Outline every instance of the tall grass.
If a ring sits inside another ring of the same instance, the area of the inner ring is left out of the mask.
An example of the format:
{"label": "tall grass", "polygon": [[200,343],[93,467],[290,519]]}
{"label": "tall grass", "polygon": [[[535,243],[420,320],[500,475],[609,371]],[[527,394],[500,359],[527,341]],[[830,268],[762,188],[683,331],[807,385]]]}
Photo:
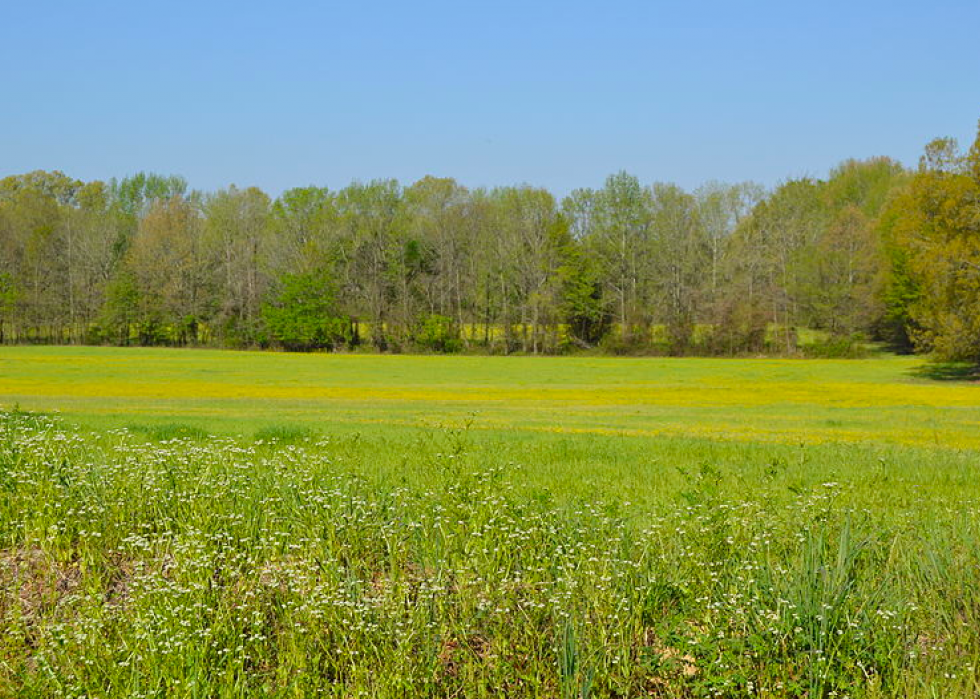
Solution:
{"label": "tall grass", "polygon": [[371,471],[370,452],[330,438],[250,440],[114,430],[84,434],[41,416],[0,414],[0,695],[28,697],[483,697],[886,697],[977,696],[980,606],[980,511],[971,495],[958,491],[915,498],[878,499],[833,480],[802,486],[786,465],[773,464],[767,476],[736,489],[722,468],[709,462],[680,475],[681,488],[640,504],[598,489],[589,497],[563,495],[559,477],[548,487],[529,483],[522,469],[472,445],[462,429],[415,443],[413,478],[379,478]]}

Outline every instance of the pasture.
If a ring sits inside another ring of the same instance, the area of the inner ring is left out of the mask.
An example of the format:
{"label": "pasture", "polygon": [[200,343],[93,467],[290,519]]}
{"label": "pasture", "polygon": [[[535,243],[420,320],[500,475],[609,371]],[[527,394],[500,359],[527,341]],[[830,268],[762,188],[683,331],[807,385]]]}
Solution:
{"label": "pasture", "polygon": [[303,427],[317,431],[385,431],[400,427],[424,428],[467,421],[476,429],[518,437],[535,433],[646,437],[683,437],[758,443],[833,443],[980,448],[980,405],[975,384],[924,379],[925,362],[920,357],[849,360],[466,357],[307,354],[67,347],[10,347],[0,349],[0,401],[32,410],[57,410],[82,426],[101,427],[179,423],[215,432],[248,436],[268,427]]}
{"label": "pasture", "polygon": [[213,697],[276,696],[830,697],[977,696],[980,655],[980,386],[966,380],[937,380],[922,359],[886,357],[865,360],[657,359],[315,355],[149,349],[0,347],[0,514],[0,696]]}

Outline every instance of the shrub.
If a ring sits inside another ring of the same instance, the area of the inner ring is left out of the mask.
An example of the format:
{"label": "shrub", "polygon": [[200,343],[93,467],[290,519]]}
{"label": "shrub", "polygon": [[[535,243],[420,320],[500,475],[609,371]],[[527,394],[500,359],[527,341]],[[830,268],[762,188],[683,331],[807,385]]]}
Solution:
{"label": "shrub", "polygon": [[262,311],[263,318],[272,339],[286,349],[293,351],[309,351],[319,349],[331,349],[351,339],[351,324],[349,319],[340,316],[336,310],[333,286],[328,277],[322,273],[304,274],[286,275],[282,281],[280,289],[271,302],[264,305]]}
{"label": "shrub", "polygon": [[862,358],[870,354],[865,338],[860,333],[848,336],[833,336],[800,346],[804,356],[815,358]]}
{"label": "shrub", "polygon": [[413,337],[415,343],[422,348],[437,352],[454,353],[461,351],[463,347],[458,328],[451,318],[441,315],[433,314],[424,318],[416,330]]}

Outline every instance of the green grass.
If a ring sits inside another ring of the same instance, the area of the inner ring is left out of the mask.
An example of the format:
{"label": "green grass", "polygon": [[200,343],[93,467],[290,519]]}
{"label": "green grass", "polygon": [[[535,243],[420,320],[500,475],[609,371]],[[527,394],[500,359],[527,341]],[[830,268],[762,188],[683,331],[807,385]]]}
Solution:
{"label": "green grass", "polygon": [[525,437],[543,434],[702,438],[753,443],[840,443],[980,448],[980,405],[975,382],[934,381],[924,375],[922,359],[889,357],[865,360],[695,359],[388,356],[55,347],[0,347],[0,404],[42,411],[58,410],[78,424],[100,429],[134,424],[179,423],[213,432],[249,435],[266,428],[286,426],[323,432],[338,430],[391,434],[394,428],[421,428],[471,421],[475,430]]}
{"label": "green grass", "polygon": [[[943,370],[935,381],[921,360],[889,357],[847,361],[603,359],[342,356],[80,348],[2,348],[0,357],[0,497],[0,696],[47,697],[459,696],[574,697],[966,697],[980,694],[980,478],[980,390],[969,373]],[[8,412],[14,404],[57,416]]]}

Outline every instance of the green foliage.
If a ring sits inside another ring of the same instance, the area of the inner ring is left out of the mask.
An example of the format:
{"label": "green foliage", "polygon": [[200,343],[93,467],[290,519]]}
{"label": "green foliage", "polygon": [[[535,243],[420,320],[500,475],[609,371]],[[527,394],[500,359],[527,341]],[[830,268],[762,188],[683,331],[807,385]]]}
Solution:
{"label": "green foliage", "polygon": [[918,333],[919,327],[912,315],[911,310],[921,297],[921,286],[910,274],[908,252],[897,245],[888,245],[889,264],[887,282],[882,293],[884,311],[875,329],[877,335],[887,342],[895,351],[909,354],[914,348],[912,335]]}
{"label": "green foliage", "polygon": [[133,325],[137,322],[136,310],[140,304],[140,294],[135,277],[127,272],[122,272],[114,277],[106,287],[106,299],[101,311],[99,322],[99,335],[119,345],[126,345],[130,343]]}
{"label": "green foliage", "polygon": [[867,338],[860,334],[847,336],[834,335],[805,344],[800,344],[804,356],[817,358],[834,359],[842,358],[855,359],[869,356],[870,352],[868,345]]}
{"label": "green foliage", "polygon": [[319,349],[332,349],[350,340],[350,321],[338,315],[335,305],[333,284],[325,273],[315,273],[288,275],[281,281],[281,287],[272,300],[263,306],[263,318],[272,339],[288,351],[309,351]]}
{"label": "green foliage", "polygon": [[578,246],[571,244],[565,249],[565,262],[557,271],[562,302],[561,312],[564,323],[568,326],[569,338],[573,344],[588,348],[598,345],[604,338],[610,327],[609,313],[603,298],[600,276],[594,265]]}
{"label": "green foliage", "polygon": [[459,336],[459,331],[450,317],[433,314],[422,319],[413,336],[413,341],[421,348],[433,351],[447,353],[453,353],[461,351],[463,347],[462,341]]}
{"label": "green foliage", "polygon": [[110,189],[114,199],[123,213],[128,216],[135,217],[142,214],[155,201],[167,200],[186,195],[187,191],[187,183],[184,178],[176,175],[168,176],[141,172],[118,181],[113,179],[110,183]]}
{"label": "green foliage", "polygon": [[4,326],[9,320],[13,312],[18,295],[12,278],[9,273],[0,273],[0,344],[4,339]]}
{"label": "green foliage", "polygon": [[977,206],[980,195],[980,170],[974,163],[980,156],[980,131],[979,127],[977,138],[969,153],[961,156],[956,151],[955,142],[948,139],[935,141],[928,146],[919,170],[892,203],[887,231],[897,250],[893,256],[894,277],[889,292],[891,318],[908,318],[907,330],[918,349],[933,352],[941,359],[980,362],[980,217]]}

